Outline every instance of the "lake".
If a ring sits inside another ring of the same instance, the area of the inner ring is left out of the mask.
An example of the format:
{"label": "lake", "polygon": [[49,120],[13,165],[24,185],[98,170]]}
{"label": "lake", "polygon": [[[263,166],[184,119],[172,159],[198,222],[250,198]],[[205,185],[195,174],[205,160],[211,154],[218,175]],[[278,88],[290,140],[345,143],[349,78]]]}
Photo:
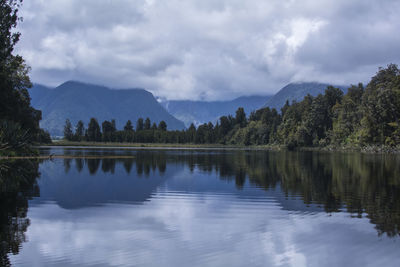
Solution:
{"label": "lake", "polygon": [[400,155],[372,155],[356,153],[277,152],[242,150],[120,149],[54,148],[41,149],[41,155],[65,155],[67,158],[54,158],[47,160],[26,160],[0,161],[1,211],[0,217],[1,265],[22,266],[316,266],[400,266]]}

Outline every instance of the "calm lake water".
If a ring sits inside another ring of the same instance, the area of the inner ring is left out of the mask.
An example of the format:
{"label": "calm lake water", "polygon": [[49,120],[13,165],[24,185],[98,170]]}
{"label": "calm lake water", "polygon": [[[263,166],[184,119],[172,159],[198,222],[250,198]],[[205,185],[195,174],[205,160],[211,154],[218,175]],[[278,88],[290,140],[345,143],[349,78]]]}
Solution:
{"label": "calm lake water", "polygon": [[1,265],[24,266],[283,266],[400,266],[400,157],[395,155],[369,155],[354,153],[281,152],[223,150],[149,150],[52,148],[42,149],[41,154],[69,155],[68,159],[0,161],[0,217]]}

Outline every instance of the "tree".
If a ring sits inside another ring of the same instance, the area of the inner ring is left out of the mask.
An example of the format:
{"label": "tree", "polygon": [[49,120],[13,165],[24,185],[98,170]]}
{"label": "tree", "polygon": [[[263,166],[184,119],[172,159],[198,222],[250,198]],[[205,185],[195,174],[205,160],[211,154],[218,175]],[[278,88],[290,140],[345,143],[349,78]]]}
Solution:
{"label": "tree", "polygon": [[69,119],[67,119],[65,123],[64,130],[64,137],[65,139],[70,141],[72,140],[74,135],[73,136],[72,125]]}
{"label": "tree", "polygon": [[144,123],[144,129],[146,130],[150,130],[151,124],[151,122],[149,118],[147,117]]}
{"label": "tree", "polygon": [[129,119],[124,127],[124,131],[133,131],[133,128],[132,123]]}
{"label": "tree", "polygon": [[134,140],[134,132],[133,128],[132,123],[129,119],[124,127],[124,130],[122,134],[123,136],[123,141],[128,142],[133,142]]}
{"label": "tree", "polygon": [[239,107],[236,112],[235,122],[242,128],[246,126],[247,122],[246,115],[243,108],[241,107]]}
{"label": "tree", "polygon": [[77,141],[81,141],[84,135],[85,131],[85,129],[84,124],[82,120],[79,120],[76,126],[74,139]]}
{"label": "tree", "polygon": [[377,74],[372,78],[370,82],[366,87],[362,100],[364,117],[362,119],[359,134],[361,141],[365,143],[375,143],[393,145],[400,143],[400,120],[400,71],[397,65],[393,64],[389,64],[386,69],[380,68]]}
{"label": "tree", "polygon": [[186,140],[187,138],[187,142],[192,143],[194,143],[196,134],[196,128],[192,122],[191,124],[187,131],[187,135]]}
{"label": "tree", "polygon": [[161,120],[158,126],[158,129],[162,131],[167,131],[167,126],[166,122],[162,120],[162,122]]}
{"label": "tree", "polygon": [[30,98],[27,89],[32,86],[28,75],[29,69],[22,57],[18,55],[13,55],[14,48],[20,37],[20,33],[14,30],[20,20],[18,16],[18,10],[23,1],[19,0],[0,0],[0,90],[0,117],[2,121],[6,121],[5,125],[15,125],[27,133],[27,139],[28,143],[33,142],[40,133],[39,122],[41,119],[41,111],[34,109],[30,104]]}
{"label": "tree", "polygon": [[136,126],[136,131],[140,131],[143,130],[144,126],[143,122],[143,118],[139,118],[137,121]]}
{"label": "tree", "polygon": [[357,138],[356,132],[359,130],[361,121],[363,116],[362,107],[362,97],[364,92],[364,88],[361,83],[357,86],[351,86],[348,90],[347,94],[343,98],[340,104],[338,102],[333,108],[334,119],[333,122],[333,139],[334,143],[338,144],[345,143],[350,143],[352,144],[360,142]]}
{"label": "tree", "polygon": [[110,121],[112,122],[105,120],[102,124],[102,137],[103,141],[107,142],[111,142],[115,141],[115,134],[116,130],[115,125],[115,120]]}
{"label": "tree", "polygon": [[93,118],[91,118],[88,126],[87,133],[88,141],[101,141],[101,136],[100,127],[98,122],[97,119]]}

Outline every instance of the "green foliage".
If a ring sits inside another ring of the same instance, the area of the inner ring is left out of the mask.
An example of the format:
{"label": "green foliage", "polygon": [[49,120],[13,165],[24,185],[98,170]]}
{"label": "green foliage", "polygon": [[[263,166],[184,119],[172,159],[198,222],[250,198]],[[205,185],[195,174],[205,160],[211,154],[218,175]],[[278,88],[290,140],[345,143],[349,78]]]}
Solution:
{"label": "green foliage", "polygon": [[133,128],[132,123],[129,119],[124,127],[124,131],[133,131]]}
{"label": "green foliage", "polygon": [[88,123],[87,136],[87,140],[90,141],[101,141],[101,134],[100,127],[96,118],[91,118],[89,124]]}
{"label": "green foliage", "polygon": [[[14,48],[20,37],[20,33],[14,30],[20,20],[18,16],[18,10],[22,2],[19,0],[1,0],[0,3],[0,120],[8,125],[6,126],[2,125],[3,129],[2,139],[9,147],[11,143],[17,145],[8,149],[20,149],[21,146],[25,147],[39,139],[42,135],[39,125],[41,118],[41,111],[31,108],[29,92],[26,90],[32,86],[28,75],[29,69],[24,60],[21,56],[13,54]],[[7,134],[10,130],[16,130],[15,136]],[[7,136],[10,140],[4,140]],[[19,138],[19,142],[15,140]]]}
{"label": "green foliage", "polygon": [[237,109],[236,114],[235,120],[236,124],[238,124],[240,127],[241,128],[245,127],[247,124],[246,114],[245,113],[243,108],[241,107]]}
{"label": "green foliage", "polygon": [[379,69],[378,73],[374,76],[366,87],[365,92],[362,98],[362,110],[364,115],[361,121],[361,126],[358,133],[361,142],[365,144],[369,143],[376,144],[385,144],[392,145],[399,144],[398,135],[399,130],[398,125],[400,117],[400,71],[396,65],[391,64],[385,69]]}
{"label": "green foliage", "polygon": [[102,124],[102,140],[105,142],[115,142],[117,138],[116,137],[116,131],[115,120],[110,121],[104,121]]}
{"label": "green foliage", "polygon": [[76,141],[82,141],[84,137],[85,132],[85,128],[84,124],[82,120],[79,120],[75,128],[75,133],[73,139]]}
{"label": "green foliage", "polygon": [[145,122],[144,123],[144,129],[146,130],[150,130],[151,126],[151,122],[149,118],[146,118]]}
{"label": "green foliage", "polygon": [[362,108],[362,97],[364,93],[364,88],[361,83],[357,86],[351,86],[348,90],[347,94],[343,97],[342,102],[335,105],[333,109],[333,140],[332,140],[334,144],[350,144],[359,143],[356,134],[356,130],[360,128],[360,123],[362,119],[363,115]]}
{"label": "green foliage", "polygon": [[144,127],[143,118],[139,118],[137,121],[136,126],[136,131],[140,131],[144,129]]}
{"label": "green foliage", "polygon": [[37,135],[36,141],[40,144],[51,144],[52,142],[51,137],[49,132],[43,129],[39,129],[39,131]]}
{"label": "green foliage", "polygon": [[160,121],[159,126],[158,124],[158,129],[162,131],[167,131],[167,125],[165,121]]}
{"label": "green foliage", "polygon": [[20,124],[12,121],[1,120],[0,123],[0,151],[15,150],[27,150],[31,142],[31,136],[28,130],[23,128]]}
{"label": "green foliage", "polygon": [[[243,108],[238,108],[235,117],[230,116],[222,116],[214,126],[211,122],[200,125],[196,128],[192,123],[188,129],[181,131],[168,131],[166,121],[161,121],[158,126],[152,125],[149,117],[145,121],[141,118],[136,122],[136,133],[129,120],[126,124],[123,131],[118,131],[115,127],[115,121],[110,122],[106,121],[102,123],[103,141],[110,142],[182,143],[254,145],[281,144],[285,145],[290,149],[303,146],[353,145],[365,145],[374,144],[390,146],[398,146],[400,142],[400,72],[396,65],[391,64],[385,69],[380,69],[364,90],[364,85],[351,86],[344,96],[342,90],[328,85],[325,92],[316,96],[306,95],[302,101],[290,103],[287,101],[281,110],[281,115],[275,110],[268,107],[253,111],[247,119]],[[99,141],[101,134],[96,119],[91,119],[88,130],[88,141]],[[92,134],[97,131],[97,138]]]}

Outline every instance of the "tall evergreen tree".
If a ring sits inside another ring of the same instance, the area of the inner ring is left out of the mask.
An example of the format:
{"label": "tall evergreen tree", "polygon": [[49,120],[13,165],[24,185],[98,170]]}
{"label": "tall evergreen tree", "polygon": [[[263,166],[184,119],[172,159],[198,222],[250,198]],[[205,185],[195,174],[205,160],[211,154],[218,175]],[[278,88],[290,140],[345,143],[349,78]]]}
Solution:
{"label": "tall evergreen tree", "polygon": [[101,135],[100,126],[96,118],[91,118],[89,123],[88,126],[87,133],[88,141],[101,141]]}
{"label": "tall evergreen tree", "polygon": [[137,121],[136,126],[136,131],[140,131],[143,130],[144,127],[143,118],[139,118]]}
{"label": "tall evergreen tree", "polygon": [[133,128],[132,123],[129,119],[124,127],[124,131],[133,131]]}
{"label": "tall evergreen tree", "polygon": [[243,108],[241,107],[239,107],[236,112],[235,122],[242,128],[246,126],[247,124],[246,114],[245,113]]}
{"label": "tall evergreen tree", "polygon": [[150,130],[151,126],[151,122],[149,118],[148,117],[145,119],[144,126],[145,131],[146,130]]}
{"label": "tall evergreen tree", "polygon": [[70,141],[71,139],[72,141],[74,134],[73,136],[72,125],[69,119],[67,119],[65,123],[64,130],[64,137],[65,139]]}
{"label": "tall evergreen tree", "polygon": [[115,141],[115,134],[116,130],[115,125],[115,120],[111,121],[112,122],[105,120],[102,124],[102,138],[104,142],[111,142]]}
{"label": "tall evergreen tree", "polygon": [[158,129],[162,131],[166,131],[167,130],[167,126],[166,122],[162,120],[162,122],[161,120],[158,126]]}
{"label": "tall evergreen tree", "polygon": [[79,120],[76,126],[74,138],[77,141],[81,141],[83,138],[85,131],[85,129],[84,124],[82,120]]}

